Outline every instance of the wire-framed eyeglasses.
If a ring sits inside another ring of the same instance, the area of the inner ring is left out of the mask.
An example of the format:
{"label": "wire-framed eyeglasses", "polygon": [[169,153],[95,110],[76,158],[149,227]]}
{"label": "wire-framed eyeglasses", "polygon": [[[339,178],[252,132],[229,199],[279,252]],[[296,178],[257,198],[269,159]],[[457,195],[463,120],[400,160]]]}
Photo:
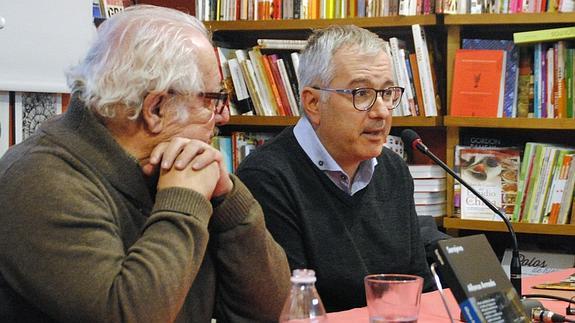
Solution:
{"label": "wire-framed eyeglasses", "polygon": [[404,87],[394,86],[383,89],[366,88],[344,89],[321,88],[317,86],[312,86],[313,89],[332,92],[336,93],[352,95],[352,100],[354,108],[360,111],[369,111],[374,105],[378,95],[380,95],[385,103],[388,104],[388,110],[393,110],[399,105],[404,89]]}

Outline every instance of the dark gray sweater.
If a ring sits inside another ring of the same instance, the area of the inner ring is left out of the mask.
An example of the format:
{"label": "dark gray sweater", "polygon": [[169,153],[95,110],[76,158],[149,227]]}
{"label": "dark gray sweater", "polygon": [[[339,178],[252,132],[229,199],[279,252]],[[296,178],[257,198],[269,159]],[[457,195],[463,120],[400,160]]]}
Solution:
{"label": "dark gray sweater", "polygon": [[339,311],[366,305],[363,281],[365,275],[375,273],[407,273],[420,275],[425,278],[425,290],[431,290],[433,285],[420,236],[413,198],[413,181],[406,165],[402,159],[390,150],[384,149],[378,161],[372,181],[366,188],[351,196],[341,190],[315,166],[298,144],[291,127],[286,129],[270,142],[249,155],[240,166],[237,173],[263,207],[267,226],[274,237],[286,251],[291,268],[313,268],[318,278],[316,285],[327,311]]}

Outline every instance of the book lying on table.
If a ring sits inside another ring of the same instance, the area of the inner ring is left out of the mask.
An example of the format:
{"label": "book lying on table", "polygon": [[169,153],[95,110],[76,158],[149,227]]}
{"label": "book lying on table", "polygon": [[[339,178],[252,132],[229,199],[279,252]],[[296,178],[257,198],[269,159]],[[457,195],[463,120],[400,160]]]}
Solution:
{"label": "book lying on table", "polygon": [[505,274],[496,256],[484,235],[473,235],[460,238],[455,238],[439,241],[435,250],[435,255],[439,264],[438,268],[443,282],[450,288],[461,309],[462,314],[467,322],[530,322],[529,316],[525,313],[517,293]]}

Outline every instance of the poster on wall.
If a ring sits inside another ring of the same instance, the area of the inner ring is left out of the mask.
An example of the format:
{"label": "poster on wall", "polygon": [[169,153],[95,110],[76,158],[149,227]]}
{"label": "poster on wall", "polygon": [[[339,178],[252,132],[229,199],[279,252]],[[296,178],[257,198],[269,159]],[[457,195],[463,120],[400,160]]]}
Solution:
{"label": "poster on wall", "polygon": [[10,137],[10,124],[9,101],[9,92],[0,91],[0,158],[5,153],[9,146],[10,142],[9,143]]}
{"label": "poster on wall", "polygon": [[19,92],[18,92],[16,92],[15,101],[15,142],[16,144],[21,142],[33,134],[44,121],[49,119],[58,114],[62,114],[62,95],[54,93]]}

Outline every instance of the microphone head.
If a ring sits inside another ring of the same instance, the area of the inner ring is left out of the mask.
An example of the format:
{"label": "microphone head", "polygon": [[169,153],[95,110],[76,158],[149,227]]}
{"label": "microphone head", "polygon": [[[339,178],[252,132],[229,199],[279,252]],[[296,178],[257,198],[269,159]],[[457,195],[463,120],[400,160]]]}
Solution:
{"label": "microphone head", "polygon": [[414,130],[410,129],[404,129],[401,133],[401,137],[404,143],[404,146],[408,146],[412,148],[412,149],[416,149],[415,144],[421,141],[420,137]]}

